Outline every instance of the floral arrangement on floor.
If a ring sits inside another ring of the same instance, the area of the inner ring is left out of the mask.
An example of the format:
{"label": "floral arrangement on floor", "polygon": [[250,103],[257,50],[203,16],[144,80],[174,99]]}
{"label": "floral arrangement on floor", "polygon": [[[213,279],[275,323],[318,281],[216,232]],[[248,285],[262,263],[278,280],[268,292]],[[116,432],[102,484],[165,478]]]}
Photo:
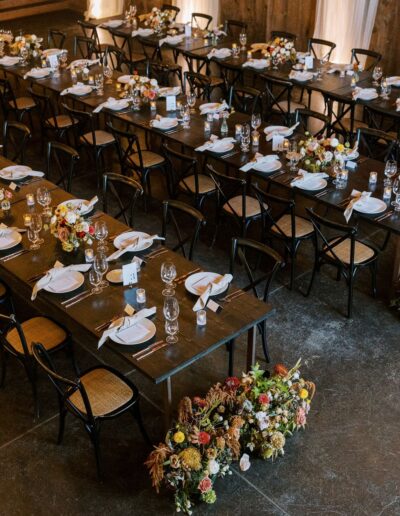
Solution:
{"label": "floral arrangement on floor", "polygon": [[147,13],[144,25],[148,26],[154,29],[159,29],[168,27],[172,23],[174,15],[173,11],[167,10],[162,10],[154,6],[152,10],[148,15]]}
{"label": "floral arrangement on floor", "polygon": [[267,47],[263,52],[266,58],[270,58],[274,65],[283,64],[290,60],[294,62],[296,61],[296,52],[293,41],[285,38],[277,37],[275,39],[268,42]]}
{"label": "floral arrangement on floor", "polygon": [[302,157],[300,161],[300,166],[310,172],[316,172],[332,164],[334,160],[343,162],[346,155],[354,150],[350,148],[350,144],[347,142],[343,144],[334,136],[329,138],[325,138],[321,136],[315,137],[308,132],[305,133],[306,139],[300,141],[298,150]]}
{"label": "floral arrangement on floor", "polygon": [[37,57],[39,53],[43,39],[44,38],[39,38],[34,34],[26,34],[22,36],[17,36],[14,38],[14,42],[10,44],[10,52],[15,55],[17,55],[20,53],[21,49],[25,47],[27,49],[30,56]]}
{"label": "floral arrangement on floor", "polygon": [[139,90],[142,97],[152,100],[156,99],[158,95],[159,89],[158,83],[156,79],[151,79],[146,76],[132,75],[127,87],[132,92],[136,90]]}
{"label": "floral arrangement on floor", "polygon": [[299,370],[300,361],[290,371],[282,364],[275,366],[272,377],[257,365],[240,379],[236,377],[227,378],[223,384],[217,383],[209,390],[204,398],[196,397],[192,399],[184,397],[179,406],[177,422],[168,432],[164,443],[155,446],[145,463],[149,470],[153,485],[158,493],[162,485],[173,490],[177,512],[190,513],[196,499],[210,504],[215,503],[217,496],[213,485],[218,477],[224,477],[231,474],[230,465],[233,461],[239,461],[240,470],[245,471],[251,467],[249,452],[264,459],[274,459],[279,455],[283,455],[287,437],[297,430],[305,427],[311,401],[315,392],[315,384],[301,378]]}
{"label": "floral arrangement on floor", "polygon": [[82,243],[89,245],[93,244],[94,227],[79,214],[77,208],[67,203],[64,203],[57,207],[54,214],[51,218],[50,223],[50,230],[53,235],[61,241],[63,251],[70,252],[79,248]]}
{"label": "floral arrangement on floor", "polygon": [[0,188],[0,207],[3,211],[7,211],[11,208],[10,202],[13,196],[13,195],[12,191],[5,188]]}

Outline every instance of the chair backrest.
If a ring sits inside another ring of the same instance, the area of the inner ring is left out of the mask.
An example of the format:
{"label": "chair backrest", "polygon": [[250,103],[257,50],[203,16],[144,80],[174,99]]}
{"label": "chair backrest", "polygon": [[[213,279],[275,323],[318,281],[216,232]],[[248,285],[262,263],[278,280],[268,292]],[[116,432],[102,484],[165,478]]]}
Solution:
{"label": "chair backrest", "polygon": [[4,156],[12,161],[24,164],[25,160],[26,149],[28,142],[32,136],[31,131],[26,125],[20,122],[5,120],[3,128],[3,150]]}
{"label": "chair backrest", "polygon": [[[140,174],[144,168],[143,158],[140,144],[138,136],[136,134],[129,131],[124,131],[114,127],[111,122],[107,122],[107,126],[112,133],[116,142],[119,160],[121,169],[121,173],[125,175],[130,174],[134,170]],[[132,159],[133,155],[137,155],[139,166]]]}
{"label": "chair backrest", "polygon": [[[96,119],[94,114],[76,109],[69,106],[63,103],[62,106],[70,117],[71,123],[74,132],[76,148],[81,143],[81,139],[88,144],[97,145],[95,132],[96,130],[96,126],[95,121]],[[88,135],[91,139],[90,141],[83,135]],[[77,120],[78,123],[74,122],[74,119]]]}
{"label": "chair backrest", "polygon": [[228,62],[220,61],[219,60],[218,65],[221,77],[224,81],[226,90],[229,91],[230,88],[238,83],[243,83],[243,71],[240,67],[239,69],[236,64],[232,64]]}
{"label": "chair backrest", "polygon": [[49,141],[47,145],[47,162],[46,173],[47,177],[54,181],[53,175],[57,174],[56,185],[63,183],[63,188],[70,192],[72,188],[72,181],[75,169],[80,157],[78,152],[73,148],[61,142],[55,141]]}
{"label": "chair backrest", "polygon": [[[328,93],[322,93],[329,120],[329,127],[328,132],[329,136],[333,132],[337,131],[343,133],[349,133],[348,129],[344,123],[345,118],[349,118],[352,124],[354,124],[354,118],[355,102],[351,99],[346,100],[340,95],[330,92]],[[354,131],[350,126],[350,134]]]}
{"label": "chair backrest", "polygon": [[224,30],[229,37],[238,37],[240,33],[245,32],[247,31],[248,25],[247,23],[242,21],[231,19],[226,19],[224,25]]}
{"label": "chair backrest", "polygon": [[397,138],[383,131],[376,129],[362,127],[357,129],[357,140],[359,149],[362,154],[374,159],[384,161],[391,159],[397,160],[400,158],[399,151],[399,142]]}
{"label": "chair backrest", "polygon": [[260,90],[251,87],[241,86],[232,86],[229,91],[229,107],[233,106],[235,110],[251,115],[256,112],[262,113],[263,109],[262,102],[262,95]]}
{"label": "chair backrest", "polygon": [[[308,38],[307,50],[313,55],[314,58],[319,59],[323,57],[329,60],[334,49],[335,49],[336,45],[335,43],[327,40],[316,38]],[[325,48],[319,48],[323,46]]]}
{"label": "chair backrest", "polygon": [[[265,110],[264,119],[268,119],[274,115],[278,116],[285,124],[290,124],[290,119],[292,96],[293,84],[288,81],[273,78],[263,73],[260,77],[265,81],[265,89],[263,93],[263,97],[265,102]],[[282,101],[286,104],[281,105]]]}
{"label": "chair backrest", "polygon": [[139,36],[138,39],[142,47],[143,52],[147,60],[153,62],[161,62],[163,61],[161,49],[157,41],[153,41],[148,38],[143,37]]}
{"label": "chair backrest", "polygon": [[289,40],[295,42],[297,38],[297,35],[294,34],[289,32],[283,31],[271,31],[271,38],[274,39],[278,37],[280,38],[284,38]]}
{"label": "chair backrest", "polygon": [[9,80],[5,78],[0,78],[0,101],[4,119],[8,117],[9,112],[10,108],[9,102],[11,105],[14,109],[17,109],[16,101],[15,96],[13,89]]}
{"label": "chair backrest", "polygon": [[77,20],[77,24],[81,27],[82,31],[84,37],[92,39],[95,41],[95,47],[99,48],[100,44],[100,42],[97,30],[97,25],[94,23],[88,21],[82,20]]}
{"label": "chair backrest", "polygon": [[163,145],[163,150],[166,160],[171,183],[173,187],[172,191],[175,195],[177,186],[180,183],[182,187],[186,189],[187,193],[193,194],[193,191],[185,181],[185,177],[194,176],[194,191],[195,196],[199,196],[199,185],[197,165],[198,163],[197,158],[174,150],[165,143]]}
{"label": "chair backrest", "polygon": [[147,61],[147,69],[146,74],[148,77],[156,79],[160,86],[172,86],[173,84],[171,80],[173,76],[173,73],[169,64],[151,61]]}
{"label": "chair backrest", "polygon": [[7,335],[11,330],[15,329],[17,333],[22,346],[23,353],[26,359],[30,360],[31,356],[29,350],[26,338],[22,327],[15,315],[15,314],[8,315],[0,314],[0,319],[6,322],[0,329],[0,337],[2,345],[6,348],[7,351],[16,356],[18,354],[15,348],[9,343],[7,339]]}
{"label": "chair backrest", "polygon": [[213,18],[212,16],[207,14],[201,13],[193,12],[191,16],[191,26],[202,30],[206,30],[208,29]]}
{"label": "chair backrest", "polygon": [[105,51],[103,64],[107,64],[111,69],[116,70],[122,73],[131,73],[132,65],[127,58],[123,50],[114,45],[107,45]]}
{"label": "chair backrest", "polygon": [[382,54],[378,52],[370,50],[358,48],[353,48],[351,52],[351,64],[355,63],[360,64],[362,58],[366,58],[366,62],[364,68],[366,71],[371,70],[380,62],[382,58]]}
{"label": "chair backrest", "polygon": [[197,98],[206,100],[210,101],[211,91],[211,79],[207,76],[200,73],[189,71],[184,71],[184,89],[186,92],[186,83],[190,84],[189,85],[189,89],[196,94]]}
{"label": "chair backrest", "polygon": [[52,28],[54,29],[48,29],[47,40],[48,48],[54,48],[63,49],[64,45],[67,35],[65,32]]}
{"label": "chair backrest", "polygon": [[171,15],[173,12],[173,21],[175,21],[177,16],[180,11],[180,8],[174,5],[164,3],[161,8],[161,11],[163,11],[167,10],[171,12]]}
{"label": "chair backrest", "polygon": [[96,41],[94,38],[90,38],[85,36],[74,36],[74,45],[73,52],[74,50],[74,55],[80,58],[87,59],[92,59],[93,55],[97,55],[96,52]]}
{"label": "chair backrest", "polygon": [[45,93],[34,91],[32,87],[27,89],[30,95],[34,100],[39,111],[39,115],[41,122],[43,128],[46,124],[46,120],[52,119],[55,129],[59,129],[57,122],[56,113],[55,107],[50,96],[45,94]]}
{"label": "chair backrest", "polygon": [[[195,248],[201,228],[206,224],[206,220],[203,214],[193,207],[183,202],[175,200],[167,200],[163,202],[163,216],[162,235],[165,239],[167,236],[167,231],[168,223],[171,223],[175,231],[175,234],[178,242],[174,248],[173,246],[173,251],[180,250],[185,258],[192,260]],[[182,224],[181,218],[186,215],[190,220],[190,227],[192,230],[185,236],[182,231],[183,224]],[[187,252],[184,245],[189,244],[189,252]]]}
{"label": "chair backrest", "polygon": [[[243,291],[252,291],[257,298],[260,298],[257,288],[258,285],[265,282],[264,288],[262,294],[263,301],[267,301],[272,282],[277,272],[285,263],[278,253],[266,245],[262,243],[249,239],[241,238],[232,238],[232,242],[230,260],[230,273],[234,276],[235,264],[238,260],[245,270],[249,283],[243,287]],[[259,275],[253,264],[250,264],[250,255],[254,256],[256,264],[262,264],[262,270]]]}
{"label": "chair backrest", "polygon": [[312,110],[306,109],[297,109],[295,113],[295,121],[299,123],[299,128],[298,130],[311,133],[314,137],[321,136],[326,136],[329,126],[330,121],[329,117],[321,113]]}
{"label": "chair backrest", "polygon": [[106,213],[110,213],[110,200],[117,204],[117,211],[112,216],[117,219],[122,217],[126,225],[133,227],[134,225],[134,212],[137,201],[143,194],[143,188],[138,182],[133,179],[119,174],[111,173],[103,174],[103,211]]}

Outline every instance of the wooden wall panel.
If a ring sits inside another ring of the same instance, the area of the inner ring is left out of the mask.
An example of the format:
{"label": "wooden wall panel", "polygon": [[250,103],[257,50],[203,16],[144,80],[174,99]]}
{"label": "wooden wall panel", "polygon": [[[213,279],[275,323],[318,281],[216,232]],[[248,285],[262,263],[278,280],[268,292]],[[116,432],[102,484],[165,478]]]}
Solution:
{"label": "wooden wall panel", "polygon": [[400,69],[400,38],[399,34],[400,18],[400,2],[397,0],[380,0],[375,21],[373,32],[370,45],[370,49],[380,52],[383,55],[382,64],[385,75],[398,74]]}

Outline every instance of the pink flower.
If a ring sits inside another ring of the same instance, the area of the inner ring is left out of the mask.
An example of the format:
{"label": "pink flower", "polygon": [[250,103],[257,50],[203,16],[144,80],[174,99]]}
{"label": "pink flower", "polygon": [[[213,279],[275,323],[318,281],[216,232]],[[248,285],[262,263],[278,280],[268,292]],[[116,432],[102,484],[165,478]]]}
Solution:
{"label": "pink flower", "polygon": [[259,403],[263,405],[268,405],[270,400],[269,399],[268,395],[264,393],[261,393],[258,398]]}
{"label": "pink flower", "polygon": [[236,377],[228,377],[225,381],[226,384],[229,389],[236,390],[240,385],[240,380]]}
{"label": "pink flower", "polygon": [[306,415],[305,411],[302,407],[298,407],[297,411],[296,412],[296,424],[299,426],[304,426],[306,423]]}
{"label": "pink flower", "polygon": [[198,433],[198,440],[199,444],[201,444],[205,445],[209,443],[211,438],[210,434],[206,432],[202,431]]}
{"label": "pink flower", "polygon": [[58,227],[58,239],[59,237],[60,241],[65,242],[68,240],[69,234],[70,234],[68,229],[65,227]]}
{"label": "pink flower", "polygon": [[7,190],[6,190],[5,194],[6,198],[11,199],[13,196],[12,192]]}
{"label": "pink flower", "polygon": [[202,492],[200,493],[205,493],[211,490],[212,486],[212,482],[210,478],[207,476],[206,476],[199,482],[198,487],[198,489]]}

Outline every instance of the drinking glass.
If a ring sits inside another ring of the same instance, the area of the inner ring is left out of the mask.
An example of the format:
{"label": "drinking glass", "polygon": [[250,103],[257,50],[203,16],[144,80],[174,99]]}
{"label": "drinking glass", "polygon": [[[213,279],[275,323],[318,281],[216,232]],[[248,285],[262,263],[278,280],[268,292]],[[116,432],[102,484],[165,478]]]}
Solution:
{"label": "drinking glass", "polygon": [[107,287],[109,284],[107,281],[103,280],[103,275],[107,272],[108,268],[108,263],[106,255],[104,253],[100,252],[95,255],[93,265],[94,270],[100,275],[100,286],[103,288]]}
{"label": "drinking glass", "polygon": [[245,32],[241,32],[239,36],[239,40],[241,45],[241,50],[244,51],[246,50],[247,38],[247,34]]}
{"label": "drinking glass", "polygon": [[106,223],[104,220],[100,220],[95,222],[95,235],[98,241],[99,241],[98,250],[104,252],[108,250],[108,245],[104,242],[108,235],[108,228]]}
{"label": "drinking glass", "polygon": [[65,69],[68,58],[68,51],[63,49],[59,56],[60,67]]}
{"label": "drinking glass", "polygon": [[391,181],[393,177],[397,174],[397,162],[394,160],[387,160],[386,162],[385,169],[384,173],[387,178],[384,182],[384,185],[390,185],[392,181]]}
{"label": "drinking glass", "polygon": [[395,200],[391,203],[392,205],[393,207],[394,205],[395,211],[400,211],[400,180],[398,176],[393,182],[392,188],[393,192],[395,195]]}
{"label": "drinking glass", "polygon": [[135,111],[140,111],[141,103],[141,99],[139,90],[134,90],[133,94],[132,103],[132,110]]}
{"label": "drinking glass", "polygon": [[186,105],[184,110],[183,119],[183,124],[182,124],[185,129],[190,128],[190,123],[191,119],[190,112],[190,107],[187,105]]}
{"label": "drinking glass", "polygon": [[250,139],[250,127],[248,124],[244,124],[242,127],[241,140],[241,149],[244,153],[249,151]]}
{"label": "drinking glass", "polygon": [[51,195],[49,191],[46,187],[39,187],[37,190],[36,195],[37,201],[43,208],[43,215],[48,215],[49,213],[49,206],[51,202]]}
{"label": "drinking glass", "polygon": [[190,108],[190,112],[193,113],[195,113],[196,112],[195,107],[197,98],[195,93],[191,91],[186,97],[187,99],[187,103]]}
{"label": "drinking glass", "polygon": [[375,66],[373,70],[372,76],[374,80],[373,83],[374,86],[378,86],[379,84],[379,80],[382,76],[383,75],[383,71],[381,67],[379,66]]}
{"label": "drinking glass", "polygon": [[258,133],[257,129],[260,127],[261,123],[261,117],[260,113],[253,113],[251,117],[251,125],[254,130],[254,133]]}
{"label": "drinking glass", "polygon": [[105,84],[112,84],[112,78],[113,72],[111,68],[106,63],[103,68],[103,75],[105,79]]}
{"label": "drinking glass", "polygon": [[164,304],[163,311],[165,319],[169,321],[173,321],[177,319],[179,315],[179,305],[178,300],[174,297],[166,297],[164,301]]}
{"label": "drinking glass", "polygon": [[95,75],[95,86],[97,90],[97,94],[100,96],[104,95],[103,94],[104,77],[102,73],[101,75],[100,73]]}
{"label": "drinking glass", "polygon": [[24,46],[23,46],[20,51],[20,56],[22,60],[21,64],[24,66],[27,64],[27,60],[29,55],[29,53],[28,49]]}
{"label": "drinking glass", "polygon": [[89,272],[89,281],[92,286],[91,292],[94,294],[98,294],[102,292],[101,283],[101,277],[97,271],[92,268]]}
{"label": "drinking glass", "polygon": [[37,235],[37,242],[39,245],[44,243],[43,239],[39,237],[39,234],[41,230],[43,225],[41,215],[36,213],[32,213],[30,227]]}
{"label": "drinking glass", "polygon": [[175,293],[174,289],[175,287],[173,281],[176,277],[177,273],[176,268],[173,262],[169,261],[162,263],[161,268],[161,277],[162,281],[166,284],[166,288],[162,291],[162,295],[167,296],[173,296]]}
{"label": "drinking glass", "polygon": [[169,344],[173,344],[177,342],[178,341],[177,334],[179,330],[179,324],[177,319],[173,321],[166,320],[165,323],[165,329],[167,336],[166,340]]}
{"label": "drinking glass", "polygon": [[38,233],[35,231],[30,227],[27,230],[27,235],[28,239],[31,243],[30,248],[30,250],[36,250],[40,248],[39,240],[38,237]]}

